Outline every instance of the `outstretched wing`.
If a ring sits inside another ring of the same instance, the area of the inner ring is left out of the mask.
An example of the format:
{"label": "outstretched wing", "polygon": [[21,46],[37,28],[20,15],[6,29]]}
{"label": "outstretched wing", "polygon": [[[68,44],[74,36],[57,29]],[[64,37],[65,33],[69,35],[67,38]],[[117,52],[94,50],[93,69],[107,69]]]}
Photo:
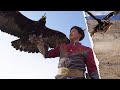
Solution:
{"label": "outstretched wing", "polygon": [[[45,27],[45,28],[38,31],[41,31],[36,34],[35,34],[38,38],[40,36],[43,41],[44,44],[48,46],[49,47],[41,46],[43,45],[39,46],[39,51],[37,45],[32,42],[29,41],[29,37],[27,37],[21,38],[12,42],[12,45],[15,49],[16,47],[16,50],[24,51],[30,53],[35,53],[36,52],[37,53],[41,51],[41,54],[43,52],[44,53],[43,49],[44,50],[46,50],[48,48],[54,48],[58,45],[60,45],[60,43],[64,43],[68,44],[70,41],[66,36],[65,34],[59,31],[55,30]],[[37,40],[32,40],[35,41]]]}
{"label": "outstretched wing", "polygon": [[[50,48],[54,48],[61,43],[69,43],[69,39],[66,36],[66,35],[59,31],[51,29],[45,26],[45,19],[44,17],[38,21],[33,21],[29,19],[20,13],[21,12],[15,11],[0,11],[0,30],[9,34],[19,37],[21,39],[16,40],[12,42],[11,42],[13,47],[17,50],[23,51],[31,53],[31,52],[34,53],[34,52],[38,53],[39,51],[37,47],[38,46],[30,42],[29,41],[29,35],[35,34],[37,36],[42,36],[43,39],[45,44],[47,44]],[[42,45],[41,48],[44,48]]]}
{"label": "outstretched wing", "polygon": [[118,14],[120,11],[112,11],[114,12],[110,12],[107,16],[102,19],[107,20],[111,17]]}
{"label": "outstretched wing", "polygon": [[[36,45],[32,43],[31,44],[28,40],[28,38],[23,38],[21,39],[16,40],[12,42],[11,41],[12,46],[17,50],[18,50],[30,53],[38,53],[39,51]],[[44,48],[44,47],[43,46],[43,48]]]}
{"label": "outstretched wing", "polygon": [[13,35],[17,37],[22,37],[26,35],[27,33],[27,35],[31,32],[33,32],[31,31],[35,29],[34,23],[37,21],[33,21],[29,19],[23,15],[18,11],[0,11],[0,30],[9,34]]}
{"label": "outstretched wing", "polygon": [[87,13],[99,23],[101,22],[101,20],[95,17],[91,12],[87,11],[84,11]]}
{"label": "outstretched wing", "polygon": [[44,29],[43,32],[43,38],[45,38],[44,42],[45,41],[48,45],[49,44],[50,49],[51,48],[54,48],[61,43],[66,43],[67,45],[70,41],[65,34],[57,30],[54,30],[46,27],[45,31]]}

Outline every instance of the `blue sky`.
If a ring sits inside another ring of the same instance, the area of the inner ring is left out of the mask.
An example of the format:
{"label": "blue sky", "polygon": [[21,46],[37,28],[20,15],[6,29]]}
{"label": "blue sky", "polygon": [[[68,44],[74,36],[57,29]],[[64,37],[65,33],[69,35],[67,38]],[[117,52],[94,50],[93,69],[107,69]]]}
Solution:
{"label": "blue sky", "polygon": [[[47,59],[43,58],[43,57],[40,53],[36,54],[37,53],[31,54],[30,54],[16,50],[11,46],[11,41],[13,41],[17,39],[17,38],[6,33],[4,33],[0,31],[0,68],[0,80],[1,78],[18,79],[54,79],[54,77],[57,73],[57,67],[59,58],[58,57],[56,58]],[[46,26],[52,29],[58,30],[66,34],[68,38],[69,34],[69,31],[71,27],[75,25],[78,26],[83,27],[81,28],[87,29],[83,13],[82,11],[21,11],[21,13],[25,15],[27,17],[33,20],[39,20],[46,12],[47,19]],[[85,34],[86,34],[85,39],[80,42],[83,43],[83,44],[89,47],[91,47],[91,45],[88,33],[86,29]]]}

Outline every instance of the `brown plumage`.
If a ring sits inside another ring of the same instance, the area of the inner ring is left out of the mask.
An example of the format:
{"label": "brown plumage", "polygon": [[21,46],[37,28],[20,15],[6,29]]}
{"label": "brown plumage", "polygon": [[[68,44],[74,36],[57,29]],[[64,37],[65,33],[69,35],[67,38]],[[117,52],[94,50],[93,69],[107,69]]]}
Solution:
{"label": "brown plumage", "polygon": [[85,12],[87,13],[99,23],[93,28],[95,30],[91,32],[91,36],[93,36],[96,32],[100,32],[99,31],[104,33],[110,28],[113,23],[108,20],[109,18],[113,16],[118,14],[120,11],[115,11],[111,12],[107,15],[101,20],[95,17],[91,12],[87,11]]}
{"label": "brown plumage", "polygon": [[[11,35],[13,35],[19,38],[20,39],[11,42],[13,47],[17,49],[16,50],[24,51],[30,53],[36,53],[34,52],[38,53],[39,51],[36,44],[30,42],[29,40],[29,36],[35,34],[37,36],[41,36],[43,40],[43,41],[47,46],[48,44],[48,48],[51,47],[49,48],[54,48],[61,43],[69,43],[69,40],[64,33],[60,32],[61,31],[51,29],[45,26],[46,22],[46,17],[44,16],[39,20],[38,21],[34,21],[29,19],[23,15],[18,11],[0,11],[0,30],[3,32],[7,33]],[[44,48],[46,47],[40,46]]]}

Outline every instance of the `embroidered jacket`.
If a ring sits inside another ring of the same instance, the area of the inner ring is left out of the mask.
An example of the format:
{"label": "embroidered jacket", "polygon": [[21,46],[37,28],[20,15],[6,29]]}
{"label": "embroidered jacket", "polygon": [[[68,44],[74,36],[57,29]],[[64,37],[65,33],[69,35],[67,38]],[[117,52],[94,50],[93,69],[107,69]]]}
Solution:
{"label": "embroidered jacket", "polygon": [[78,69],[85,71],[86,71],[86,68],[85,67],[87,66],[88,73],[91,78],[94,79],[99,79],[99,75],[98,74],[97,69],[94,58],[93,53],[91,48],[85,46],[80,43],[77,43],[73,44],[72,42],[70,43],[66,45],[67,44],[62,44],[57,47],[56,48],[49,51],[48,52],[48,53],[46,57],[47,58],[49,58],[60,57],[59,62],[58,68],[63,67],[69,68]]}

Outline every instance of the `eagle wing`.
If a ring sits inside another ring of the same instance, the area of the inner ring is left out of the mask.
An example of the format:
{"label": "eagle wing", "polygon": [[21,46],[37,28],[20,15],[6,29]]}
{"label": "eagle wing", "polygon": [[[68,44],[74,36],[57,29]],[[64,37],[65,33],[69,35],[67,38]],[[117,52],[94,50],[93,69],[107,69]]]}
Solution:
{"label": "eagle wing", "polygon": [[35,27],[34,24],[36,21],[31,20],[26,17],[18,11],[0,11],[0,30],[7,33],[15,36],[20,38],[21,37],[26,36],[24,35],[29,35],[29,33],[31,33],[34,29],[35,31]]}
{"label": "eagle wing", "polygon": [[70,43],[70,41],[64,33],[57,30],[51,29],[47,27],[45,28],[47,29],[43,30],[43,38],[45,38],[45,40],[44,41],[49,44],[50,49],[51,48],[54,48],[61,43],[66,43],[66,44]]}
{"label": "eagle wing", "polygon": [[[23,39],[19,39],[11,42],[11,45],[17,50],[26,52],[31,53],[38,53],[39,51],[37,47],[38,46],[34,44],[29,42],[28,38],[21,38]],[[42,47],[43,47],[43,46],[42,45]]]}
{"label": "eagle wing", "polygon": [[48,45],[48,47],[42,46],[43,45],[39,46],[41,49],[42,50],[38,49],[37,44],[35,44],[29,41],[29,38],[27,37],[16,40],[12,42],[12,46],[18,50],[30,53],[37,53],[41,51],[44,52],[42,49],[46,50],[48,48],[54,48],[59,45],[61,44],[59,43],[64,43],[68,44],[70,41],[66,36],[65,34],[59,31],[51,29],[47,27],[43,28],[45,29],[38,30],[40,31],[36,34],[34,34],[38,37],[41,37],[43,41],[44,44],[47,45]]}
{"label": "eagle wing", "polygon": [[[15,11],[0,11],[0,27],[1,31],[2,31],[15,36],[19,38],[20,39],[11,42],[13,47],[17,50],[18,50],[30,53],[35,53],[35,52],[37,53],[41,51],[39,50],[38,49],[38,48],[36,44],[30,42],[29,39],[29,35],[35,34],[37,36],[41,36],[45,44],[47,44],[50,48],[54,48],[61,43],[69,43],[69,40],[64,33],[60,32],[61,31],[51,29],[45,26],[46,20],[44,23],[44,18],[43,18],[38,21],[33,21],[29,19],[20,13],[21,12]],[[43,46],[41,46],[41,48],[46,48]]]}
{"label": "eagle wing", "polygon": [[118,14],[120,11],[114,11],[112,12],[111,12],[106,16],[102,19],[107,20],[111,17]]}
{"label": "eagle wing", "polygon": [[91,12],[87,11],[84,11],[87,13],[94,19],[99,23],[101,22],[101,20],[95,17]]}

